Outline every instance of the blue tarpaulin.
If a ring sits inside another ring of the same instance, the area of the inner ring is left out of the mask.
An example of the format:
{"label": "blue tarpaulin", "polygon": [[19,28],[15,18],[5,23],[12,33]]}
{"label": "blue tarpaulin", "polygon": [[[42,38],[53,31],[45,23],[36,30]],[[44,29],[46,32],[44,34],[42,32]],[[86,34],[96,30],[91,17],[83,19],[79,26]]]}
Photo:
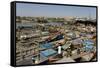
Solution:
{"label": "blue tarpaulin", "polygon": [[45,43],[45,44],[40,45],[40,49],[41,48],[45,49],[52,48],[53,44],[49,43]]}
{"label": "blue tarpaulin", "polygon": [[46,57],[47,57],[57,54],[57,51],[56,51],[52,49],[47,49],[49,50],[41,51],[41,54],[45,56]]}
{"label": "blue tarpaulin", "polygon": [[92,40],[84,40],[83,43],[83,45],[87,45],[85,46],[89,45],[93,45],[94,44]]}
{"label": "blue tarpaulin", "polygon": [[89,51],[93,49],[93,44],[94,44],[92,40],[84,40],[83,44],[85,48],[86,51]]}

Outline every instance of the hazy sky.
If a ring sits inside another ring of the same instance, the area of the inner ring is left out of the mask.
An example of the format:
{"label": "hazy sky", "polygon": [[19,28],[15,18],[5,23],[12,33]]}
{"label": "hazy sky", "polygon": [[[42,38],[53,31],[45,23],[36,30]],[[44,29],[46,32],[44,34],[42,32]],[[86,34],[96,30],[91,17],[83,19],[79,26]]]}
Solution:
{"label": "hazy sky", "polygon": [[36,4],[22,3],[17,3],[16,6],[16,15],[19,16],[40,16],[55,17],[64,17],[69,16],[73,16],[77,17],[75,16],[82,17],[87,17],[91,16],[91,18],[95,18],[96,16],[96,8],[94,7],[83,7],[77,6],[79,7],[75,6],[68,6],[54,5],[46,5]]}

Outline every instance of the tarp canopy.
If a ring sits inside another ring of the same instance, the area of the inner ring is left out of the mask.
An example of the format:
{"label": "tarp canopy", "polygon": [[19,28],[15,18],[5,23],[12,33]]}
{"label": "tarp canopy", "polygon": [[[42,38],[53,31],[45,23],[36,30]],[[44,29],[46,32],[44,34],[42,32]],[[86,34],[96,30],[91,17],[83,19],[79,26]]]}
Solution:
{"label": "tarp canopy", "polygon": [[84,40],[83,43],[83,45],[87,45],[85,46],[89,45],[93,45],[94,44],[93,40]]}
{"label": "tarp canopy", "polygon": [[85,48],[87,51],[92,49],[94,44],[95,43],[91,40],[84,40],[83,44]]}
{"label": "tarp canopy", "polygon": [[46,57],[49,57],[53,55],[56,55],[57,53],[58,52],[52,49],[48,49],[44,51],[40,51],[42,52],[40,53]]}
{"label": "tarp canopy", "polygon": [[45,43],[45,44],[40,45],[40,49],[41,48],[45,49],[52,48],[53,44],[49,43]]}

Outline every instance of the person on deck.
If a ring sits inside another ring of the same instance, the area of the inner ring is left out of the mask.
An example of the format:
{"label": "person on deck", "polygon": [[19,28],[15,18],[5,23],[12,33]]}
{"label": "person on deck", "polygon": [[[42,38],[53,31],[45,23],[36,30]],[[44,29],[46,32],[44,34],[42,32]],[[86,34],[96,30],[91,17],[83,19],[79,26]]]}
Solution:
{"label": "person on deck", "polygon": [[58,50],[58,54],[59,58],[62,58],[62,51],[61,44],[59,42]]}

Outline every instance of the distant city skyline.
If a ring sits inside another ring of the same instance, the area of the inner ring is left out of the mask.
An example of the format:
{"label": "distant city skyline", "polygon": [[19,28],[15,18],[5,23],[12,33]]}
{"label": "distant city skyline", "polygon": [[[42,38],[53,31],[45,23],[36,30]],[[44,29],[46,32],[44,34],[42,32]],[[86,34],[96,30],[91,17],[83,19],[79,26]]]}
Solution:
{"label": "distant city skyline", "polygon": [[50,5],[40,4],[36,4],[22,3],[16,3],[16,15],[19,16],[27,16],[36,17],[40,16],[49,17],[84,17],[89,18],[89,17],[93,19],[96,19],[96,8],[94,7],[88,7],[74,6],[69,6],[55,5]]}

